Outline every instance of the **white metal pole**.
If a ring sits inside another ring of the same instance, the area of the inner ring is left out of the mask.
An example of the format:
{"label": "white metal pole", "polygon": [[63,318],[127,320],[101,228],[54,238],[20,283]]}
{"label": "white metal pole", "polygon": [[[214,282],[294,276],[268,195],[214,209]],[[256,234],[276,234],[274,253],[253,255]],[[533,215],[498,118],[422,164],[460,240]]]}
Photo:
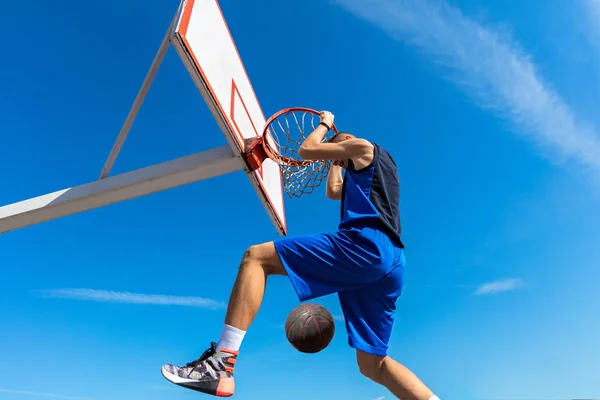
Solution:
{"label": "white metal pole", "polygon": [[127,200],[177,187],[183,185],[241,170],[245,167],[243,160],[232,152],[230,147],[226,145],[207,151],[165,162],[78,186],[58,191],[15,203],[0,207],[0,234],[17,229]]}
{"label": "white metal pole", "polygon": [[170,37],[172,29],[177,18],[177,13],[172,20],[147,74],[137,95],[110,153],[100,174],[99,179],[103,179],[108,176],[112,168],[137,115],[146,96],[150,88],[154,78],[167,52],[170,42]]}

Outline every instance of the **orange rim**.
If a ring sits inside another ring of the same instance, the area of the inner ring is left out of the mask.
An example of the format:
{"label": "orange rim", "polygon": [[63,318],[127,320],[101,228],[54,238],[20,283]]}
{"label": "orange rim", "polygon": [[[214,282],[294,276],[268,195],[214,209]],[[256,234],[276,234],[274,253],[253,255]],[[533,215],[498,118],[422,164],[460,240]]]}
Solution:
{"label": "orange rim", "polygon": [[[280,164],[289,165],[295,165],[300,166],[305,165],[309,165],[320,160],[299,160],[283,156],[280,155],[279,150],[271,148],[268,140],[266,140],[266,135],[269,134],[269,130],[272,122],[282,115],[297,112],[303,112],[316,115],[320,115],[319,111],[313,109],[302,107],[289,107],[281,110],[272,115],[267,121],[262,134],[261,143],[268,157]],[[339,133],[334,122],[331,129],[335,134]]]}

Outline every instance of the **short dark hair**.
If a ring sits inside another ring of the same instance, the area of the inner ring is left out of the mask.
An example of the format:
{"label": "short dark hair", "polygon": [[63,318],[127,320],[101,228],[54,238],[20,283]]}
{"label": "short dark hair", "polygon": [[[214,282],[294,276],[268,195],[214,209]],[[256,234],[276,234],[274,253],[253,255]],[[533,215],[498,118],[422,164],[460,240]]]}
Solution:
{"label": "short dark hair", "polygon": [[353,137],[354,137],[354,135],[348,132],[338,132],[338,133],[331,137],[327,142],[332,142],[337,138],[343,135],[343,136],[347,136],[349,135]]}

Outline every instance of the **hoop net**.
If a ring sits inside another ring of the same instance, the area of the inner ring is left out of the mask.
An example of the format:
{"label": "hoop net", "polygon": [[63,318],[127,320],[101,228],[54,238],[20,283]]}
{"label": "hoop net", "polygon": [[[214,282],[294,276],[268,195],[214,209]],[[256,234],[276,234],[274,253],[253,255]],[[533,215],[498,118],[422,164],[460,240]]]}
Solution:
{"label": "hoop net", "polygon": [[[267,122],[263,134],[262,144],[267,156],[279,165],[282,175],[283,189],[289,197],[299,197],[303,195],[312,193],[327,177],[331,164],[330,160],[304,160],[299,156],[298,151],[303,142],[321,123],[319,111],[306,108],[289,108],[280,111],[272,116]],[[325,135],[323,142],[329,141],[337,131],[335,125]]]}

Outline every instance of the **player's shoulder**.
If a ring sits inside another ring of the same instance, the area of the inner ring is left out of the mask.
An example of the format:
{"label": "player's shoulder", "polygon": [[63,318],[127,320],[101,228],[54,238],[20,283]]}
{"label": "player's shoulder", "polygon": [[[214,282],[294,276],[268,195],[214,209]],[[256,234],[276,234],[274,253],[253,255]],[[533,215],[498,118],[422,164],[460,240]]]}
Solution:
{"label": "player's shoulder", "polygon": [[370,152],[374,151],[376,144],[367,139],[361,138],[352,138],[347,141],[352,143],[351,145],[356,148],[361,150],[364,152]]}

